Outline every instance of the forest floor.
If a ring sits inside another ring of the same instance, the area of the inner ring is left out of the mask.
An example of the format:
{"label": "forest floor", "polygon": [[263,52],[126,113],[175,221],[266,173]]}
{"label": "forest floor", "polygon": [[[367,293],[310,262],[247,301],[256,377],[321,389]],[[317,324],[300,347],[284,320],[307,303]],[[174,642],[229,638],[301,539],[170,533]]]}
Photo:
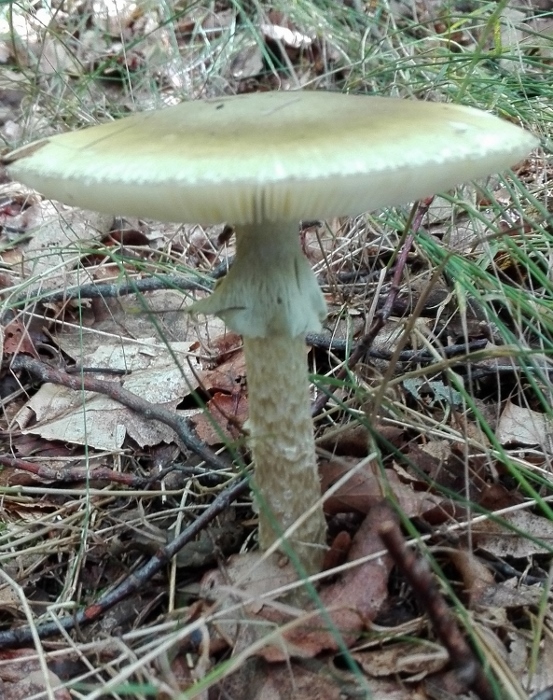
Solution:
{"label": "forest floor", "polygon": [[249,400],[241,339],[217,319],[194,319],[183,310],[212,287],[233,256],[232,231],[225,227],[169,224],[97,214],[50,201],[0,172],[0,285],[3,362],[0,377],[0,696],[6,700],[136,698],[224,700],[464,699],[550,700],[553,696],[553,614],[551,604],[553,527],[553,251],[551,138],[553,119],[553,4],[550,0],[341,2],[337,0],[178,2],[111,0],[0,3],[0,154],[41,137],[192,99],[270,90],[317,89],[460,103],[486,109],[535,133],[543,145],[509,172],[435,197],[419,206],[388,209],[354,218],[302,222],[301,245],[321,284],[330,311],[321,334],[308,336],[316,437],[331,549],[324,573],[314,579],[304,606],[277,599],[287,581],[256,553],[256,517],[244,479],[250,473],[245,429]]}

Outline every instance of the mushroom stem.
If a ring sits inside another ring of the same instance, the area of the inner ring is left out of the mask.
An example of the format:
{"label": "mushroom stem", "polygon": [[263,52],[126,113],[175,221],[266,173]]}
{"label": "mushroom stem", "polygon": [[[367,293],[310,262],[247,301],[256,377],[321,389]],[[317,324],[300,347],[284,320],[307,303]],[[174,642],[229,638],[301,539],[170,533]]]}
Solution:
{"label": "mushroom stem", "polygon": [[260,547],[266,549],[311,507],[316,506],[314,512],[295,532],[288,545],[292,547],[305,570],[310,574],[319,571],[324,550],[326,528],[322,509],[310,407],[305,338],[306,332],[319,330],[326,313],[326,305],[314,274],[301,249],[297,223],[282,222],[236,227],[236,257],[232,268],[210,297],[193,305],[192,312],[219,315],[230,328],[244,336],[249,404],[249,427],[260,518]]}
{"label": "mushroom stem", "polygon": [[298,232],[298,222],[266,222],[255,225],[236,226],[236,254],[234,263],[226,277],[222,279],[211,296],[193,304],[192,313],[219,315],[231,329],[246,337],[266,337],[280,334],[289,337],[296,337],[320,330],[321,322],[326,316],[326,305],[315,276],[301,249]]}
{"label": "mushroom stem", "polygon": [[304,336],[290,338],[279,334],[265,338],[244,338],[248,387],[250,444],[255,467],[254,483],[259,502],[259,542],[262,550],[266,550],[313,505],[318,504],[313,513],[295,529],[288,543],[309,575],[320,571],[324,552],[326,528],[320,497],[320,486],[314,444],[312,417],[310,413],[307,356]]}

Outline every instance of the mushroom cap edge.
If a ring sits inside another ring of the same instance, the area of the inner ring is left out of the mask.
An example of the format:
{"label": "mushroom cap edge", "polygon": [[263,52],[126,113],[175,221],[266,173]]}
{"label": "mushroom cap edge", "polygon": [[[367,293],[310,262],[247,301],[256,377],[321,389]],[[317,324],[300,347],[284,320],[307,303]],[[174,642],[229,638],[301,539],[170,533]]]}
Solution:
{"label": "mushroom cap edge", "polygon": [[243,224],[349,215],[406,202],[503,170],[523,158],[538,142],[529,132],[483,111],[459,105],[323,92],[298,91],[261,93],[185,103],[161,110],[140,113],[112,122],[47,138],[19,149],[4,158],[11,176],[66,204],[108,212],[162,220],[206,224],[223,222]]}

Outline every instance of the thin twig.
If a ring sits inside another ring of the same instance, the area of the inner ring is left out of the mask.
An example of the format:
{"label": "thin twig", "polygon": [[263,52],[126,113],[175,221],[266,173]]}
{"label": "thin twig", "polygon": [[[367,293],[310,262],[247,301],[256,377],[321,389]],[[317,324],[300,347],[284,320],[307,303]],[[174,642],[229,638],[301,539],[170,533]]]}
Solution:
{"label": "thin twig", "polygon": [[34,628],[26,627],[0,631],[0,648],[20,646],[32,642],[34,630],[41,639],[58,634],[62,628],[67,631],[90,623],[96,620],[121,601],[140,590],[159,571],[189,542],[193,539],[218,515],[246,491],[249,483],[245,479],[235,483],[220,493],[214,500],[181,534],[151,557],[148,562],[131,574],[120,584],[100,597],[98,601],[73,615],[39,625]]}
{"label": "thin twig", "polygon": [[142,293],[168,289],[174,289],[182,291],[189,291],[198,290],[209,291],[213,286],[212,280],[207,279],[203,281],[195,280],[180,276],[172,275],[159,275],[154,277],[134,280],[122,283],[92,283],[49,292],[42,292],[37,295],[42,303],[49,302],[64,302],[74,299],[116,298],[136,293]]}
{"label": "thin twig", "polygon": [[87,480],[92,481],[104,481],[122,484],[130,488],[142,489],[150,485],[151,481],[145,478],[132,474],[115,471],[105,467],[97,467],[93,468],[70,466],[58,468],[53,468],[42,463],[32,462],[7,455],[0,455],[0,465],[11,468],[25,471],[35,475],[45,482],[78,482]]}
{"label": "thin twig", "polygon": [[399,525],[391,518],[382,523],[379,529],[379,534],[394,562],[410,584],[420,604],[426,612],[437,636],[448,651],[450,663],[458,678],[466,688],[470,688],[483,700],[496,700],[496,696],[489,681],[484,674],[482,666],[463,636],[444,598],[438,589],[429,566],[425,560],[416,556],[413,550],[407,548]]}
{"label": "thin twig", "polygon": [[41,302],[65,302],[71,299],[77,299],[116,298],[136,293],[142,293],[168,289],[173,289],[183,291],[211,291],[216,281],[225,275],[232,262],[232,258],[223,261],[201,279],[192,279],[178,275],[157,275],[151,278],[133,279],[129,282],[117,283],[94,283],[79,285],[63,289],[46,292],[34,292]]}
{"label": "thin twig", "polygon": [[[467,343],[459,343],[437,348],[435,354],[426,349],[418,350],[405,350],[398,354],[398,362],[421,363],[431,363],[436,361],[438,355],[444,360],[458,355],[462,356],[484,349],[490,341],[486,339],[478,339]],[[307,344],[313,347],[335,353],[345,353],[352,344],[352,341],[332,339],[327,335],[311,333],[306,336]],[[366,355],[373,359],[390,360],[393,356],[394,352],[378,349],[368,349]]]}
{"label": "thin twig", "polygon": [[[224,473],[214,472],[208,469],[197,466],[191,466],[173,463],[147,478],[130,473],[123,473],[104,467],[86,467],[68,466],[53,468],[41,462],[32,462],[0,453],[0,465],[9,468],[21,470],[35,475],[44,482],[51,482],[68,483],[90,481],[117,483],[132,489],[151,489],[154,485],[159,483],[169,474],[175,472],[183,476],[196,478],[201,485],[216,486],[229,478]],[[8,485],[11,483],[8,475]]]}
{"label": "thin twig", "polygon": [[194,434],[187,420],[175,412],[157,404],[152,403],[122,388],[118,383],[101,380],[92,377],[71,375],[66,372],[55,369],[41,362],[21,354],[14,358],[11,367],[14,371],[25,370],[40,380],[69,388],[78,391],[89,391],[105,395],[138,413],[148,420],[156,420],[172,428],[185,446],[202,459],[208,466],[217,471],[228,470],[229,464],[219,457]]}

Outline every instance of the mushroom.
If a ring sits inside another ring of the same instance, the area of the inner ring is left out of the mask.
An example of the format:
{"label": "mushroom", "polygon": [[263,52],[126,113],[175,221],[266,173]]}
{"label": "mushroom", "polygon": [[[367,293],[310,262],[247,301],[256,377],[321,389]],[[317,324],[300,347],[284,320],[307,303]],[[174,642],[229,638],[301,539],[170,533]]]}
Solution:
{"label": "mushroom", "polygon": [[211,296],[191,306],[193,313],[218,314],[231,329],[243,335],[249,393],[249,429],[251,450],[255,467],[254,486],[259,512],[260,548],[267,549],[290,528],[283,551],[293,551],[308,574],[319,571],[324,553],[326,529],[322,508],[310,408],[305,333],[319,330],[327,309],[317,281],[299,246],[298,226],[299,220],[358,214],[371,209],[404,203],[504,169],[522,159],[537,143],[535,138],[520,128],[487,113],[463,106],[376,97],[300,91],[264,93],[195,101],[48,138],[17,150],[5,157],[11,176],[64,203],[101,211],[170,221],[209,224],[228,222],[236,227],[236,257],[232,268]]}

